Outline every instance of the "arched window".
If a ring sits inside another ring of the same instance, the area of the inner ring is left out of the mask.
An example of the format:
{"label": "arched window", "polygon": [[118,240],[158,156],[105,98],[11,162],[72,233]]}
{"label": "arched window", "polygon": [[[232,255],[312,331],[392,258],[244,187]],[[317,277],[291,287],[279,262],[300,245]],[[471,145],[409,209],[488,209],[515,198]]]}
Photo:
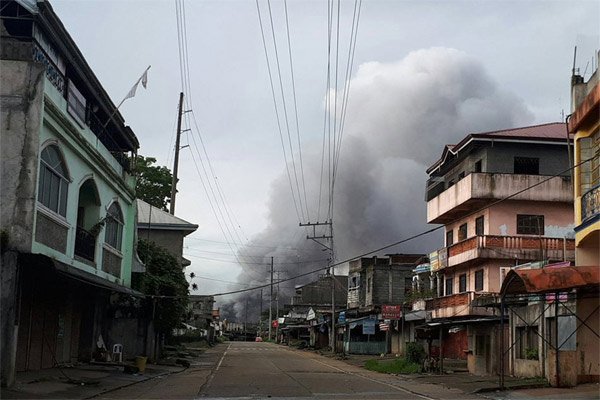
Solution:
{"label": "arched window", "polygon": [[121,246],[123,229],[123,218],[120,207],[117,202],[114,202],[109,208],[107,212],[106,221],[105,239],[105,243],[118,250],[121,250]]}
{"label": "arched window", "polygon": [[49,145],[44,148],[41,153],[39,182],[38,191],[38,201],[51,210],[63,216],[66,216],[66,208],[69,182],[67,169],[63,158],[57,146],[55,145]]}

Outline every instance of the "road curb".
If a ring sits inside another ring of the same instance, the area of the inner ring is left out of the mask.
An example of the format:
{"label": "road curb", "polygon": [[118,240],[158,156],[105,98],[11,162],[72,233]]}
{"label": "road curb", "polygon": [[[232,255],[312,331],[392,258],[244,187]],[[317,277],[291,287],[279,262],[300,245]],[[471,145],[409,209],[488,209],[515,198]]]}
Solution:
{"label": "road curb", "polygon": [[111,388],[87,397],[82,398],[85,400],[92,399],[101,396],[105,394],[109,393],[141,383],[149,381],[160,377],[167,376],[174,374],[180,373],[188,369],[188,366],[182,369],[177,371],[167,371],[138,381],[130,382],[126,384]]}

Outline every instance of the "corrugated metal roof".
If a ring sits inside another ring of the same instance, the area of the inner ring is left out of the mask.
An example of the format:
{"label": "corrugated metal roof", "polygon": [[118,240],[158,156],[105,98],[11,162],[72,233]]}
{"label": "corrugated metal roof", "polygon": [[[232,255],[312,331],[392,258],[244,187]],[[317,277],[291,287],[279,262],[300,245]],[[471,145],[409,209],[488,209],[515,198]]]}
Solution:
{"label": "corrugated metal roof", "polygon": [[175,230],[188,231],[192,232],[196,230],[198,226],[173,215],[149,204],[143,200],[137,199],[137,217],[138,227],[144,229],[150,228],[155,229]]}
{"label": "corrugated metal roof", "polygon": [[525,127],[477,133],[473,133],[472,136],[501,137],[532,138],[538,139],[543,138],[566,139],[567,132],[565,123],[557,122],[555,123],[549,123]]}
{"label": "corrugated metal roof", "polygon": [[552,266],[538,269],[525,269],[511,270],[507,275],[503,283],[501,290],[502,294],[546,293],[585,287],[598,287],[600,284],[600,266],[578,266],[570,267],[562,266],[550,267]]}

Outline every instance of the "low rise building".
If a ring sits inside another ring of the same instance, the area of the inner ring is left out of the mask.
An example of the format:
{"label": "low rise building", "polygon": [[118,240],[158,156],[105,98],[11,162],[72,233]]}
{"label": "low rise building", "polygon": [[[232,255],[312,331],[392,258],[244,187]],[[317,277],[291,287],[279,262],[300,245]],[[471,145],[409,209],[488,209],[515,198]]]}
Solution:
{"label": "low rise building", "polygon": [[348,280],[348,308],[345,314],[345,320],[346,330],[344,340],[344,348],[346,352],[357,354],[380,354],[392,351],[402,353],[403,343],[400,339],[398,323],[387,319],[382,314],[385,306],[394,306],[401,307],[409,296],[413,286],[413,270],[416,264],[423,258],[423,254],[390,254],[383,257],[362,258],[350,261]]}
{"label": "low rise building", "polygon": [[471,134],[467,136],[456,145],[445,147],[440,158],[427,171],[429,175],[426,193],[428,223],[445,224],[445,246],[430,255],[431,287],[435,289],[435,296],[419,304],[427,312],[424,327],[440,350],[441,357],[466,360],[470,372],[478,374],[498,373],[500,341],[499,323],[500,319],[499,309],[494,306],[504,277],[513,266],[527,262],[538,261],[549,263],[574,260],[573,196],[569,165],[567,129],[562,122],[520,128]]}
{"label": "low rise building", "polygon": [[[136,261],[134,240],[136,219],[135,182],[131,164],[139,146],[137,138],[118,111],[64,26],[47,1],[5,1],[0,10],[0,68],[1,132],[0,222],[2,229],[2,383],[10,386],[14,381],[16,371],[34,370],[79,360],[107,359],[113,344],[121,344],[135,336],[138,329],[128,319],[131,306],[141,294],[131,289],[132,268]],[[124,345],[124,357],[136,355],[139,349]]]}

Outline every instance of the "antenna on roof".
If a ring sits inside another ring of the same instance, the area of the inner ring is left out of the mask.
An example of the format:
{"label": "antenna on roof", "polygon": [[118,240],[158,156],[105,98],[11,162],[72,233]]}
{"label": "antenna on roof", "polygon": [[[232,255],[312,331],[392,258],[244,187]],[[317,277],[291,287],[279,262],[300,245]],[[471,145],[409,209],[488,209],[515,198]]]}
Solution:
{"label": "antenna on roof", "polygon": [[576,60],[577,46],[575,46],[574,49],[573,68],[572,66],[572,76],[575,76]]}

